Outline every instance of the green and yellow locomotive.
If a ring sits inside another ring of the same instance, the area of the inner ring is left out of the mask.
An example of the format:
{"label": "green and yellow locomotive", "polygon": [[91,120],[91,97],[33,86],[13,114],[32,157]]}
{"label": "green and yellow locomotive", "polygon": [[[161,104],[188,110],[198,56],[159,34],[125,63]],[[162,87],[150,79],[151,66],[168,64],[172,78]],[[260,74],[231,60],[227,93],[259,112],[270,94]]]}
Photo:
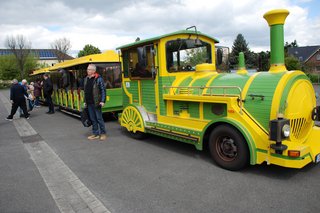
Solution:
{"label": "green and yellow locomotive", "polygon": [[237,170],[249,165],[265,163],[294,168],[301,168],[311,162],[320,162],[320,128],[316,126],[314,120],[319,119],[319,109],[316,105],[315,93],[311,83],[305,74],[300,71],[287,71],[284,62],[284,45],[283,28],[284,22],[289,12],[285,10],[274,10],[263,15],[270,26],[271,34],[271,66],[269,71],[250,74],[246,70],[242,59],[237,73],[220,73],[216,71],[215,45],[218,40],[199,32],[191,30],[185,30],[145,40],[141,40],[120,47],[123,72],[122,81],[124,109],[120,118],[121,126],[125,127],[133,137],[140,138],[146,133],[153,134],[187,143],[192,144],[199,150],[208,147],[214,160],[219,166],[231,170]]}

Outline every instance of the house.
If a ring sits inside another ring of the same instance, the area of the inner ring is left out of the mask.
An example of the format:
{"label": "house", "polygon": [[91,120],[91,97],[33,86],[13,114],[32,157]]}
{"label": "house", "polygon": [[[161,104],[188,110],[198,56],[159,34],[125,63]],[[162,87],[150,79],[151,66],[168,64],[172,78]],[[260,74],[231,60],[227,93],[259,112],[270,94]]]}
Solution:
{"label": "house", "polygon": [[[38,63],[47,66],[51,66],[57,63],[59,63],[59,60],[62,61],[74,59],[74,58],[67,54],[65,54],[60,51],[53,49],[31,49],[31,55],[36,56],[34,57],[38,58]],[[12,54],[12,51],[9,49],[0,49],[0,56],[4,55],[8,55]]]}
{"label": "house", "polygon": [[300,62],[309,70],[313,72],[320,72],[320,46],[306,46],[304,47],[289,47],[288,50],[288,55],[291,55],[299,59]]}

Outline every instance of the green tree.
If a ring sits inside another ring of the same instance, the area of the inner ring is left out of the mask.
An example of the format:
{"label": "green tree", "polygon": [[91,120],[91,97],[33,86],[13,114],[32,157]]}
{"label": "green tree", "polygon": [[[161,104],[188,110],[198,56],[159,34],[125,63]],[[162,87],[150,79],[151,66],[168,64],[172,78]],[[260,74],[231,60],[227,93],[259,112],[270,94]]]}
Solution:
{"label": "green tree", "polygon": [[288,48],[293,47],[298,47],[298,44],[296,40],[294,40],[294,41],[290,43],[286,42],[284,48],[285,54],[287,57],[288,53]]}
{"label": "green tree", "polygon": [[259,52],[261,53],[257,53],[258,57],[258,70],[261,71],[265,71],[269,70],[270,64],[270,60],[269,62],[270,56],[270,52],[268,51],[264,52],[264,51]]}
{"label": "green tree", "polygon": [[[16,59],[14,55],[12,54],[10,55],[5,55],[0,57],[0,79],[5,80],[11,80],[15,78],[20,80],[24,79],[20,77],[20,70]],[[24,67],[22,68],[26,71],[24,78],[28,78],[29,74],[31,74],[32,71],[40,68],[37,58],[33,57],[33,55],[29,55],[25,60]]]}
{"label": "green tree", "polygon": [[248,44],[242,34],[238,34],[233,44],[232,49],[230,56],[230,65],[234,68],[236,68],[238,63],[238,57],[240,52],[243,52],[245,57],[246,62],[246,66],[249,68],[257,66],[257,55],[249,49]]}
{"label": "green tree", "polygon": [[83,50],[82,50],[78,53],[78,57],[80,57],[93,54],[97,54],[101,53],[100,49],[90,44],[88,44],[84,46]]}
{"label": "green tree", "polygon": [[198,47],[200,48],[195,48],[187,50],[186,53],[186,57],[185,64],[183,65],[187,65],[196,66],[198,64],[200,64],[206,62],[207,56],[207,51],[206,47]]}
{"label": "green tree", "polygon": [[31,43],[25,36],[21,35],[16,35],[18,36],[7,36],[6,41],[5,39],[5,44],[11,51],[15,57],[16,58],[16,62],[19,68],[20,72],[20,77],[23,79],[25,76],[25,64],[28,57],[30,55]]}
{"label": "green tree", "polygon": [[11,80],[15,78],[19,78],[20,76],[19,69],[17,65],[16,59],[14,55],[5,55],[0,57],[0,79],[5,80]]}
{"label": "green tree", "polygon": [[285,58],[285,63],[287,70],[301,70],[301,64],[297,58],[293,56],[289,56]]}

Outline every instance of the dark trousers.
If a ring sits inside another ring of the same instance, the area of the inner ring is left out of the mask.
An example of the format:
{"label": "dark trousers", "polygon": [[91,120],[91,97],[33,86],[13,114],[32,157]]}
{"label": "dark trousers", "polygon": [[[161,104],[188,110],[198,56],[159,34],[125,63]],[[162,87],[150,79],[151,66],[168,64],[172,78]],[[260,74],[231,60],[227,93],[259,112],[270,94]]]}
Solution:
{"label": "dark trousers", "polygon": [[13,118],[13,117],[16,112],[19,106],[21,108],[25,117],[28,117],[29,115],[29,113],[27,111],[26,101],[24,100],[16,102],[15,101],[12,105],[11,112],[9,116],[9,118]]}
{"label": "dark trousers", "polygon": [[102,114],[101,107],[97,107],[93,104],[88,104],[88,110],[90,119],[92,122],[92,133],[95,135],[106,134],[105,124],[103,119]]}
{"label": "dark trousers", "polygon": [[46,103],[48,104],[49,108],[49,112],[54,112],[54,107],[51,95],[47,95],[49,96],[46,96]]}

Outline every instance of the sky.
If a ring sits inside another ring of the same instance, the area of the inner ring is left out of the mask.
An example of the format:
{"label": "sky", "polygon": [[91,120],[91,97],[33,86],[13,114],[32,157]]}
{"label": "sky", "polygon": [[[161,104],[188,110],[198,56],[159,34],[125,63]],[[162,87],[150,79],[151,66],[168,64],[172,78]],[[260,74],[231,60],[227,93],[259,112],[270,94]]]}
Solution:
{"label": "sky", "polygon": [[50,48],[50,43],[57,39],[64,37],[70,39],[72,47],[70,53],[71,55],[82,49],[87,44],[91,44],[102,50],[114,49],[125,44],[134,42],[136,38],[145,39],[180,30],[195,25],[198,30],[220,40],[219,45],[231,47],[238,33],[242,33],[252,51],[256,52],[269,50],[269,28],[262,15],[272,9],[284,8],[290,11],[284,28],[285,32],[285,41],[290,42],[296,39],[299,46],[320,45],[320,12],[320,0],[314,0],[182,0],[87,0],[53,0],[49,1],[37,0],[0,0],[0,48],[6,48],[5,41],[7,36],[22,34],[30,41],[33,49]]}

